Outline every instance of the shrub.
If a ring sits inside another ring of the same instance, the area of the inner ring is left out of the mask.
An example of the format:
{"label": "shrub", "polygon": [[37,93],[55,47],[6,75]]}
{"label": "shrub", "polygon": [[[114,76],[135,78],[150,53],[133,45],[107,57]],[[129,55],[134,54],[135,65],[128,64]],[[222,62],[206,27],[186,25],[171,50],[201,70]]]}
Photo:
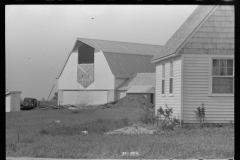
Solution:
{"label": "shrub", "polygon": [[157,119],[157,117],[155,115],[154,111],[147,108],[144,113],[140,116],[140,121],[145,124],[150,124],[154,125],[156,123]]}
{"label": "shrub", "polygon": [[197,110],[198,111],[194,111],[197,117],[198,122],[201,124],[201,128],[204,124],[205,112],[204,103],[200,105],[202,105],[202,107],[198,107]]}
{"label": "shrub", "polygon": [[172,116],[173,111],[171,107],[170,109],[167,105],[168,104],[165,104],[166,108],[164,111],[160,105],[160,107],[157,111],[157,114],[159,118],[157,119],[160,120],[162,129],[164,130],[167,129],[173,129],[171,130],[176,129],[174,128],[178,125],[180,125],[180,121],[179,120],[175,118],[171,118]]}

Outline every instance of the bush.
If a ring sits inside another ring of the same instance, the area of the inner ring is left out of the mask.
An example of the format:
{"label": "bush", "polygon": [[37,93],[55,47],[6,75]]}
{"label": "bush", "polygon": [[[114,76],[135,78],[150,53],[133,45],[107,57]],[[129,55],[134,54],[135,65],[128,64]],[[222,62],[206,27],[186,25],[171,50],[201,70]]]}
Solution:
{"label": "bush", "polygon": [[146,124],[150,124],[154,125],[156,123],[157,119],[157,117],[155,115],[154,110],[146,109],[144,113],[144,114],[141,115],[140,120],[142,123]]}
{"label": "bush", "polygon": [[159,117],[158,119],[160,120],[162,129],[164,130],[167,129],[172,129],[172,130],[176,128],[176,126],[180,125],[180,121],[179,120],[175,118],[171,118],[172,116],[173,111],[171,107],[170,109],[167,105],[168,104],[164,104],[166,105],[166,109],[164,111],[160,105],[160,107],[157,111],[157,113]]}

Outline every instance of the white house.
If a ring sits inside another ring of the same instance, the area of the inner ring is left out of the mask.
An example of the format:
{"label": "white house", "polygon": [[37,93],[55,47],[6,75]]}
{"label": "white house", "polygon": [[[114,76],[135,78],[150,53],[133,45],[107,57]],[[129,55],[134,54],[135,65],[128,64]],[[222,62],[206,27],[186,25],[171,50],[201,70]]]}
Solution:
{"label": "white house", "polygon": [[6,93],[6,99],[5,99],[6,101],[5,104],[6,102],[5,106],[6,112],[16,111],[20,111],[20,96],[22,92],[20,91],[10,91]]}
{"label": "white house", "polygon": [[151,59],[161,50],[162,46],[156,45],[142,44],[112,41],[91,39],[78,38],[72,50],[68,56],[57,78],[58,80],[58,103],[62,105],[67,104],[102,104],[113,101],[118,99],[120,94],[117,90],[120,86],[122,84],[130,78],[136,73],[140,72],[145,73],[155,73],[155,65],[151,63]]}
{"label": "white house", "polygon": [[185,123],[196,123],[197,121],[195,112],[200,105],[204,103],[206,111],[205,123],[228,123],[234,120],[234,35],[234,6],[220,6],[204,5],[198,7],[182,25],[169,40],[162,49],[160,53],[153,58],[152,61],[156,66],[156,111],[160,106],[164,108],[166,104],[173,109],[173,115],[180,118]]}

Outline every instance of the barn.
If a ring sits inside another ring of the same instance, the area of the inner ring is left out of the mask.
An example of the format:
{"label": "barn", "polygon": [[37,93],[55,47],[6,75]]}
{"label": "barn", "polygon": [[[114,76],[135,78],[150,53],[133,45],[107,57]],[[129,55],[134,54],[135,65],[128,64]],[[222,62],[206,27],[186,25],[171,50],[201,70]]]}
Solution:
{"label": "barn", "polygon": [[78,38],[72,50],[69,54],[57,78],[58,90],[58,105],[73,104],[87,104],[89,105],[102,104],[120,99],[121,90],[117,90],[121,85],[132,77],[136,73],[155,73],[155,65],[151,63],[151,59],[161,50],[162,46],[158,45],[154,45],[133,43],[112,41],[82,38]]}
{"label": "barn", "polygon": [[20,91],[10,91],[6,93],[5,96],[6,97],[5,100],[5,111],[8,112],[16,111],[20,111],[20,96],[22,92]]}
{"label": "barn", "polygon": [[156,106],[156,111],[160,106],[164,109],[166,104],[173,109],[173,115],[180,118],[183,123],[197,123],[197,120],[195,112],[200,105],[204,103],[205,111],[205,122],[210,123],[228,123],[234,120],[234,51],[234,6],[227,6],[223,5],[217,6],[207,5],[202,5],[197,8],[174,34],[163,47],[160,53],[153,58],[151,62],[156,65],[156,98],[155,102]]}

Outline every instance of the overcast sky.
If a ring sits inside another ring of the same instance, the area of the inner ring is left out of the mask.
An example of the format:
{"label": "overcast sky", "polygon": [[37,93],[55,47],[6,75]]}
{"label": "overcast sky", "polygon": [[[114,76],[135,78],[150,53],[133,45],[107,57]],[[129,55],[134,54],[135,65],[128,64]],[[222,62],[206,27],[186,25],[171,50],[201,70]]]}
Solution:
{"label": "overcast sky", "polygon": [[164,45],[168,40],[180,26],[196,8],[196,5],[99,5],[95,6],[87,5],[5,5],[5,20],[6,70],[6,88],[10,91],[22,91],[21,98],[28,97],[34,97],[38,99],[47,98],[53,85],[55,85],[51,98],[56,90],[57,92],[57,82],[56,77],[60,71],[65,61],[68,54],[72,49],[77,38],[88,38],[119,41],[141,43],[149,44]]}

